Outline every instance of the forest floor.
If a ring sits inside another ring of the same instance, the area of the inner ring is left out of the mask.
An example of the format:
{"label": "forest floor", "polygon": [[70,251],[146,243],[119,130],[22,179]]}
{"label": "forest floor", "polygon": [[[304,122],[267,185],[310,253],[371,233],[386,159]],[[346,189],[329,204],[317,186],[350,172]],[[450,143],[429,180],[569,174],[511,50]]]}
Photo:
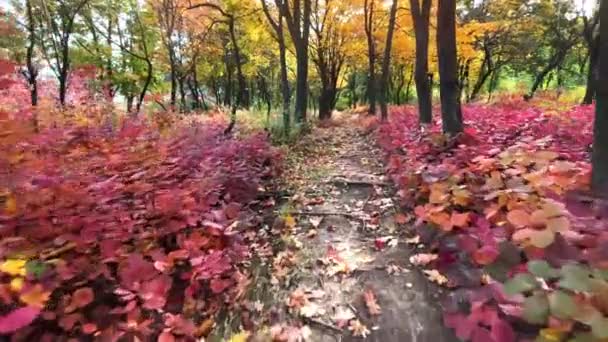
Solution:
{"label": "forest floor", "polygon": [[[310,341],[343,341],[360,340],[364,336],[369,341],[455,341],[452,333],[442,326],[439,305],[442,290],[426,279],[425,275],[408,261],[422,245],[408,235],[393,197],[394,190],[383,174],[382,153],[375,144],[373,134],[366,134],[353,119],[344,119],[330,127],[316,128],[289,153],[284,179],[290,189],[285,203],[278,203],[273,230],[283,241],[281,249],[268,264],[252,283],[255,289],[251,298],[257,314],[251,319],[259,333],[255,336],[261,341],[269,337],[278,340],[296,340],[300,337]],[[260,326],[271,327],[265,330]]]}

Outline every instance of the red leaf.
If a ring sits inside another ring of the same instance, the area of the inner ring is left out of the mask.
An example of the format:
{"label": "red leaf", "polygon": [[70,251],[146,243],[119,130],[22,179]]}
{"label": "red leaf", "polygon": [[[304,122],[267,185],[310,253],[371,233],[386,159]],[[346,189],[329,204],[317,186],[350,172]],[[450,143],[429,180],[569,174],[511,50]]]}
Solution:
{"label": "red leaf", "polygon": [[157,342],[175,342],[175,337],[170,332],[164,331],[166,332],[162,332],[158,337]]}
{"label": "red leaf", "polygon": [[443,317],[445,326],[449,328],[454,329],[457,337],[462,340],[470,340],[473,330],[477,327],[477,323],[469,320],[463,314],[457,313],[444,313]]}
{"label": "red leaf", "polygon": [[497,258],[500,254],[496,246],[484,246],[479,249],[474,253],[473,257],[476,263],[480,265],[488,265],[493,263]]}
{"label": "red leaf", "polygon": [[210,283],[210,287],[214,294],[218,294],[223,292],[234,283],[231,280],[227,279],[222,279],[214,278],[216,279],[212,279]]}
{"label": "red leaf", "polygon": [[156,276],[158,273],[155,269],[153,264],[145,260],[141,254],[135,254],[137,253],[129,255],[127,262],[122,265],[119,271],[119,275],[122,283],[125,287],[130,288],[134,285],[135,282],[140,282],[144,281],[149,280]]}
{"label": "red leaf", "polygon": [[36,307],[29,306],[17,309],[4,316],[0,316],[0,334],[7,334],[12,333],[20,329],[29,325],[38,317],[41,312],[41,309]]}
{"label": "red leaf", "polygon": [[170,289],[172,284],[172,279],[168,276],[162,275],[150,281],[146,282],[142,284],[142,288],[139,295],[144,300],[143,307],[150,310],[161,309],[165,306],[168,293]]}
{"label": "red leaf", "polygon": [[91,303],[94,299],[94,294],[92,289],[88,287],[84,288],[81,288],[75,291],[72,296],[72,300],[70,306],[74,306],[76,308],[81,308],[86,306]]}
{"label": "red leaf", "polygon": [[502,319],[498,319],[493,322],[491,329],[491,334],[493,339],[497,342],[516,342],[515,335],[513,329],[509,323]]}

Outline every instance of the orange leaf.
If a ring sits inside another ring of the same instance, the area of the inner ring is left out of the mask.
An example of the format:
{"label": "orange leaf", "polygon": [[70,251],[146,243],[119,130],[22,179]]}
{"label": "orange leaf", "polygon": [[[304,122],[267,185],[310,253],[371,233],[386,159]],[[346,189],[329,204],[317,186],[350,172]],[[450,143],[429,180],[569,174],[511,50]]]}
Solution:
{"label": "orange leaf", "polygon": [[432,223],[436,224],[445,231],[450,231],[454,228],[451,222],[451,217],[448,213],[442,212],[431,214],[429,218]]}
{"label": "orange leaf", "polygon": [[554,232],[564,232],[569,230],[570,228],[570,221],[565,217],[558,217],[560,218],[555,218],[548,221],[547,224],[547,229],[548,229]]}
{"label": "orange leaf", "polygon": [[469,224],[470,218],[470,214],[469,212],[463,213],[453,212],[451,216],[451,224],[456,227],[463,228],[464,228]]}
{"label": "orange leaf", "polygon": [[520,228],[528,226],[531,224],[531,220],[530,216],[526,211],[517,209],[518,210],[513,210],[508,213],[507,216],[507,220],[513,225],[518,228]]}
{"label": "orange leaf", "polygon": [[37,284],[31,288],[24,293],[20,296],[20,300],[25,303],[31,306],[38,307],[43,307],[50,298],[51,292],[49,291],[45,291],[41,284]]}
{"label": "orange leaf", "polygon": [[13,215],[17,212],[18,208],[17,207],[17,203],[16,199],[14,195],[9,195],[5,202],[5,212],[9,215]]}
{"label": "orange leaf", "polygon": [[366,290],[363,294],[364,300],[369,312],[371,316],[380,315],[381,313],[381,308],[377,302],[377,299],[375,295],[372,290]]}

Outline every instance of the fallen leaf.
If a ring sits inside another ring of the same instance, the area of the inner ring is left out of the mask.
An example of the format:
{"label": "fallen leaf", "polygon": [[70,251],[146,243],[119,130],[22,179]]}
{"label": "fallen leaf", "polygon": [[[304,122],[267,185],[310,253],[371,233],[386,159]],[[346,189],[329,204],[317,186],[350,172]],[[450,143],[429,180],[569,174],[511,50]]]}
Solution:
{"label": "fallen leaf", "polygon": [[311,302],[307,302],[306,304],[301,307],[299,311],[301,316],[305,317],[310,318],[317,316],[320,316],[325,314],[325,310],[318,305],[318,304]]}
{"label": "fallen leaf", "polygon": [[311,229],[307,232],[306,237],[310,239],[311,239],[317,236],[318,235],[318,231],[315,229]]}
{"label": "fallen leaf", "polygon": [[346,307],[339,306],[336,310],[336,312],[332,319],[334,321],[340,326],[343,327],[345,323],[356,317],[354,313],[348,308],[344,308]]}
{"label": "fallen leaf", "polygon": [[9,259],[0,264],[0,270],[1,272],[9,274],[13,276],[26,276],[26,270],[25,266],[28,260],[18,259]]}
{"label": "fallen leaf", "polygon": [[531,224],[531,220],[530,216],[526,211],[517,209],[518,210],[513,210],[508,213],[507,216],[507,220],[513,225],[517,228],[522,228],[530,225]]}
{"label": "fallen leaf", "polygon": [[288,299],[288,301],[287,306],[296,310],[298,310],[305,305],[308,301],[308,299],[306,295],[303,290],[299,289],[297,289],[291,293]]}
{"label": "fallen leaf", "polygon": [[419,235],[417,235],[411,238],[406,239],[405,242],[408,244],[412,244],[416,245],[420,243],[421,241],[421,239]]}
{"label": "fallen leaf", "polygon": [[45,291],[41,284],[37,284],[25,292],[19,297],[22,302],[27,304],[33,307],[37,307],[41,308],[45,306],[46,302],[49,300],[51,293],[50,291]]}
{"label": "fallen leaf", "polygon": [[355,337],[361,337],[366,338],[370,333],[369,329],[358,320],[355,319],[350,321],[349,330]]}
{"label": "fallen leaf", "polygon": [[242,331],[244,332],[240,332],[237,334],[232,336],[229,340],[229,342],[247,342],[250,336],[250,333],[246,331]]}
{"label": "fallen leaf", "polygon": [[401,213],[397,213],[394,217],[395,222],[398,224],[405,224],[410,221],[409,220],[407,216]]}
{"label": "fallen leaf", "polygon": [[363,294],[364,301],[371,316],[372,315],[373,316],[382,314],[381,313],[381,308],[377,302],[377,299],[373,291],[368,289]]}
{"label": "fallen leaf", "polygon": [[84,288],[81,288],[75,291],[72,296],[71,306],[73,306],[76,308],[81,308],[86,306],[91,303],[94,299],[94,294],[92,289],[88,287]]}
{"label": "fallen leaf", "polygon": [[318,228],[322,221],[323,221],[323,217],[314,216],[309,218],[309,221],[311,224],[315,229]]}
{"label": "fallen leaf", "polygon": [[430,270],[424,270],[424,272],[429,280],[438,284],[441,285],[447,284],[448,280],[448,278],[441,274],[438,270],[434,269]]}
{"label": "fallen leaf", "polygon": [[0,334],[9,334],[29,325],[40,315],[41,309],[37,307],[27,306],[28,307],[23,307],[10,312],[6,315],[0,316]]}
{"label": "fallen leaf", "polygon": [[20,277],[19,277],[12,279],[10,285],[11,290],[15,292],[19,292],[23,289],[24,283],[24,279]]}
{"label": "fallen leaf", "polygon": [[430,254],[420,253],[422,254],[418,254],[411,256],[409,260],[412,264],[420,266],[428,265],[430,263],[435,260],[437,260],[438,256],[437,254]]}

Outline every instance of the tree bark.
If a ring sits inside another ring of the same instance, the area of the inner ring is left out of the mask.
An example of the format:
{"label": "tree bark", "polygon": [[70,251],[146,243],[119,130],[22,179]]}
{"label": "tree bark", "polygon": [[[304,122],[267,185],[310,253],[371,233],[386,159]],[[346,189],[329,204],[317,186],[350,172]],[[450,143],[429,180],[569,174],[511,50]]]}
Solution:
{"label": "tree bark", "polygon": [[281,86],[283,127],[285,135],[288,135],[290,131],[290,91],[289,86],[287,65],[285,36],[283,23],[284,19],[281,11],[279,7],[277,20],[275,21],[270,12],[267,5],[266,0],[262,0],[262,6],[265,14],[276,34],[276,38],[279,46],[280,80]]}
{"label": "tree bark", "polygon": [[593,44],[590,48],[589,55],[589,64],[587,77],[587,81],[586,92],[583,100],[583,104],[588,105],[592,104],[596,94],[596,85],[597,87],[596,77],[598,73],[599,61],[599,51],[600,37],[598,36],[593,39]]}
{"label": "tree bark", "polygon": [[418,0],[410,0],[411,10],[414,26],[416,42],[415,82],[419,108],[419,123],[428,124],[432,122],[432,90],[428,74],[428,57],[429,31],[431,0],[422,0],[422,8]]}
{"label": "tree bark", "polygon": [[439,0],[437,26],[437,47],[439,64],[441,109],[442,113],[443,130],[445,134],[455,135],[463,131],[462,115],[459,96],[457,52],[456,43],[456,0]]}
{"label": "tree bark", "polygon": [[[312,4],[310,0],[295,0],[291,1],[283,0],[275,0],[276,5],[280,9],[295,47],[297,64],[296,87],[295,119],[299,123],[305,123],[307,118],[308,92],[308,54],[310,27],[311,11]],[[290,11],[290,3],[292,7]],[[303,3],[303,11],[302,8],[302,1]]]}
{"label": "tree bark", "polygon": [[[592,161],[593,168],[592,179],[592,188],[595,193],[604,197],[608,197],[608,63],[603,63],[600,61],[608,61],[608,25],[600,25],[600,35],[599,58],[600,62],[597,89],[596,113],[594,129],[594,137]],[[608,1],[603,0],[600,6],[600,22],[608,23]]]}
{"label": "tree bark", "polygon": [[[37,81],[38,71],[34,63],[34,51],[36,43],[35,20],[33,14],[32,5],[31,0],[26,0],[27,32],[28,30],[28,45],[26,53],[26,71],[25,76],[30,89],[30,97],[32,106],[37,106],[38,102],[38,88]],[[37,121],[35,118],[35,124],[37,128]]]}
{"label": "tree bark", "polygon": [[559,49],[552,58],[547,66],[541,70],[541,71],[536,77],[531,89],[528,94],[524,95],[524,100],[528,101],[532,99],[536,93],[536,92],[541,86],[546,77],[555,69],[559,67],[563,62],[567,54],[568,48],[563,49]]}
{"label": "tree bark", "polygon": [[368,114],[375,115],[376,111],[376,87],[377,85],[375,68],[376,60],[376,50],[374,34],[374,28],[373,21],[375,0],[365,0],[364,6],[365,24],[364,22],[368,51],[368,71],[367,94],[369,106]]}
{"label": "tree bark", "polygon": [[380,96],[381,118],[385,122],[388,118],[388,109],[387,100],[388,86],[390,74],[390,69],[391,51],[396,20],[396,14],[398,6],[398,0],[393,0],[390,12],[389,22],[387,30],[387,37],[386,39],[384,55],[382,67],[382,73],[380,83]]}

